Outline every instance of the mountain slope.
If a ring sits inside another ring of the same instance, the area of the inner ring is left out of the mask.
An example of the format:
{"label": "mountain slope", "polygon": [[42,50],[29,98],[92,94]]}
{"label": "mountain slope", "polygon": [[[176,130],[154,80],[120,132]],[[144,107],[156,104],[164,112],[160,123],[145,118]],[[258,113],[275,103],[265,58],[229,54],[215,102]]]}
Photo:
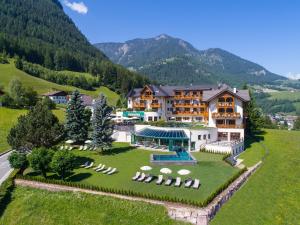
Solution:
{"label": "mountain slope", "polygon": [[0,0],[0,53],[5,52],[11,57],[16,55],[25,60],[55,70],[66,70],[82,72],[88,72],[95,76],[101,78],[102,84],[125,94],[133,86],[140,86],[149,81],[136,73],[131,72],[119,65],[115,65],[100,51],[88,42],[86,38],[77,28],[73,22],[64,12],[59,0]]}
{"label": "mountain slope", "polygon": [[239,57],[221,49],[215,48],[199,51],[186,41],[163,34],[154,38],[144,39],[136,39],[128,41],[124,43],[103,43],[95,44],[96,47],[102,51],[114,62],[120,64],[129,68],[145,74],[149,77],[163,83],[174,84],[196,84],[204,82],[209,83],[225,82],[234,85],[241,85],[246,82],[249,83],[268,83],[280,79],[286,79],[286,78],[272,73],[261,66]]}

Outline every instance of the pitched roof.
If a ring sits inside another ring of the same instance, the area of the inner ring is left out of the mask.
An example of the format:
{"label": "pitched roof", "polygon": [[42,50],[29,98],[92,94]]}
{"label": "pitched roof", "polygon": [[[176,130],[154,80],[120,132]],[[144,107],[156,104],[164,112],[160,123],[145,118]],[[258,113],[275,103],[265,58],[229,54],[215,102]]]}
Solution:
{"label": "pitched roof", "polygon": [[42,95],[44,96],[67,96],[68,95],[67,92],[63,91],[52,91],[54,92],[49,92]]}
{"label": "pitched roof", "polygon": [[215,89],[211,90],[203,91],[203,98],[202,100],[207,102],[215,98],[221,94],[225,92],[228,92],[234,96],[241,99],[241,100],[246,102],[250,101],[250,97],[249,92],[248,90],[240,90],[236,89],[236,91],[235,91],[228,86],[224,86],[218,89]]}
{"label": "pitched roof", "polygon": [[82,94],[81,96],[82,104],[85,106],[92,106],[93,104],[93,98],[90,96]]}

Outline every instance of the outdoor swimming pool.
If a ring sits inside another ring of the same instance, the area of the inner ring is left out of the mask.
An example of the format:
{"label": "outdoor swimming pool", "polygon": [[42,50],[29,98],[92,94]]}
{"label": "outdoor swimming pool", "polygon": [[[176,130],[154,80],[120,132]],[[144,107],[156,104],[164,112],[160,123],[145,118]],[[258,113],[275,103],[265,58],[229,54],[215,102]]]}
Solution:
{"label": "outdoor swimming pool", "polygon": [[176,151],[175,150],[176,154],[165,155],[161,154],[152,154],[150,157],[150,162],[154,164],[161,165],[173,164],[180,165],[192,165],[197,164],[197,160],[188,152],[184,150],[179,150],[181,151]]}

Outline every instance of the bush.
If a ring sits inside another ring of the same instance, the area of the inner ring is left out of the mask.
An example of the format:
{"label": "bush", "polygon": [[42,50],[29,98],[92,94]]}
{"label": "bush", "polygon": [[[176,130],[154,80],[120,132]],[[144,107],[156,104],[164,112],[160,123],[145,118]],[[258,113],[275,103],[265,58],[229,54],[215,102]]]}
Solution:
{"label": "bush", "polygon": [[62,180],[64,180],[68,172],[69,174],[75,167],[75,163],[76,159],[75,155],[67,150],[63,150],[61,151],[57,151],[53,156],[51,163],[51,167],[53,170],[55,172],[60,176]]}
{"label": "bush", "polygon": [[50,169],[50,163],[54,154],[52,150],[44,148],[37,148],[32,151],[28,158],[29,158],[30,165],[35,171],[41,173],[46,179],[46,174]]}
{"label": "bush", "polygon": [[22,153],[15,151],[11,153],[8,159],[11,167],[15,169],[20,169],[21,174],[24,170],[25,170],[28,165],[28,161],[25,153]]}

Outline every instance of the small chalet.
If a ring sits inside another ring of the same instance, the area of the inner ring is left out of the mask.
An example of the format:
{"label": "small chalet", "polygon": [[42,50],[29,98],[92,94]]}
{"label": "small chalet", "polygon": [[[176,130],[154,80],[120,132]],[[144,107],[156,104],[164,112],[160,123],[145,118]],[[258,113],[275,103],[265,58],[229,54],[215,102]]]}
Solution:
{"label": "small chalet", "polygon": [[53,91],[55,92],[51,92],[44,94],[43,95],[43,96],[48,97],[55,103],[58,104],[66,104],[68,101],[68,96],[67,92],[63,91]]}

